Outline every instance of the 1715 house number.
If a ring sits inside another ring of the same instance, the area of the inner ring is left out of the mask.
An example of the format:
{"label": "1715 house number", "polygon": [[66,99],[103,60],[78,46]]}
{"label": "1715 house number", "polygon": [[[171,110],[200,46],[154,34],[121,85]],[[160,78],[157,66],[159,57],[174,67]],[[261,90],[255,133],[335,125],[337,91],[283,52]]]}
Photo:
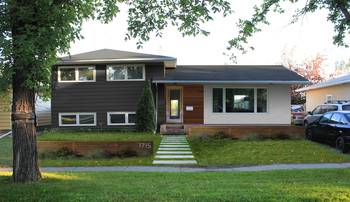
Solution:
{"label": "1715 house number", "polygon": [[138,144],[139,148],[144,149],[151,149],[152,148],[152,144],[150,143],[140,143]]}

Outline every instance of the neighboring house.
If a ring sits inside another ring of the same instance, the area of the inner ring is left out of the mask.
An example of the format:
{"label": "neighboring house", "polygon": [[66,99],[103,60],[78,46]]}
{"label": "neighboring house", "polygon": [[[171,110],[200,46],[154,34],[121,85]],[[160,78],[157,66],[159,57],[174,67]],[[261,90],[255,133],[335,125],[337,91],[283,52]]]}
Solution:
{"label": "neighboring house", "polygon": [[78,126],[101,128],[114,128],[129,127],[135,125],[135,112],[146,80],[152,80],[156,108],[158,125],[167,124],[175,124],[179,125],[188,124],[242,125],[246,124],[271,125],[290,125],[291,121],[290,111],[291,97],[290,85],[295,84],[307,84],[307,80],[295,73],[280,65],[252,65],[212,66],[208,65],[192,66],[176,65],[176,58],[165,56],[136,53],[106,49],[59,58],[59,62],[53,66],[52,109],[52,121],[53,127],[71,127]]}
{"label": "neighboring house", "polygon": [[[38,98],[36,101],[36,110],[37,122],[38,126],[47,126],[51,125],[51,106],[50,108],[51,102],[49,101],[43,101],[42,99]],[[10,130],[11,128],[11,102],[10,97],[6,97],[4,98],[0,98],[0,131],[3,130]]]}
{"label": "neighboring house", "polygon": [[348,75],[342,76],[337,78],[331,79],[324,82],[313,85],[303,88],[297,90],[297,92],[305,92],[306,94],[306,111],[311,111],[320,104],[329,103],[333,101],[349,101],[350,99],[350,74]]}

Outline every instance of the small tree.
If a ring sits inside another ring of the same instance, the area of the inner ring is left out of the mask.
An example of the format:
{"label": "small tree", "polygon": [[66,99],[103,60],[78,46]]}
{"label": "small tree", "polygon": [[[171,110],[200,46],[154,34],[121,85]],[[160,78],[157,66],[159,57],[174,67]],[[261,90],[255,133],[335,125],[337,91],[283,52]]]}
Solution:
{"label": "small tree", "polygon": [[136,114],[136,126],[138,131],[149,132],[154,132],[156,127],[155,118],[155,107],[152,90],[151,89],[151,85],[150,81],[147,81],[144,88],[143,93],[138,104]]}

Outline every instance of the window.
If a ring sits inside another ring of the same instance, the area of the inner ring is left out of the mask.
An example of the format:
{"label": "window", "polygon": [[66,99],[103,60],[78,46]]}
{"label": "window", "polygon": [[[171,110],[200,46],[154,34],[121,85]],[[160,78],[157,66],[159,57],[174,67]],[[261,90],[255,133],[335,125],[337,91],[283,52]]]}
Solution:
{"label": "window", "polygon": [[213,88],[213,112],[223,112],[223,89],[221,88]]}
{"label": "window", "polygon": [[320,123],[330,123],[331,121],[332,113],[328,113],[324,115],[323,115],[320,120]]}
{"label": "window", "polygon": [[350,105],[343,105],[342,108],[342,110],[346,111],[350,110]]}
{"label": "window", "polygon": [[214,113],[264,113],[268,112],[267,105],[268,90],[265,88],[213,88],[212,91],[213,100],[212,101],[212,109]]}
{"label": "window", "polygon": [[326,95],[326,103],[332,103],[332,95]]}
{"label": "window", "polygon": [[312,112],[312,114],[321,114],[321,106],[319,106],[315,108]]}
{"label": "window", "polygon": [[107,115],[108,125],[135,125],[136,119],[136,113],[134,112],[108,112]]}
{"label": "window", "polygon": [[226,112],[254,112],[254,89],[226,89]]}
{"label": "window", "polygon": [[145,72],[144,65],[112,65],[107,67],[107,80],[110,81],[114,81],[133,80],[145,80]]}
{"label": "window", "polygon": [[59,113],[59,126],[96,126],[96,113]]}
{"label": "window", "polygon": [[331,118],[331,122],[334,123],[340,123],[341,121],[342,115],[338,113],[334,113],[332,117]]}
{"label": "window", "polygon": [[94,82],[96,73],[95,67],[86,66],[82,67],[81,66],[79,67],[58,67],[58,81],[61,82]]}
{"label": "window", "polygon": [[267,112],[267,89],[257,89],[257,112],[263,113],[261,112]]}
{"label": "window", "polygon": [[338,109],[339,108],[335,105],[325,105],[321,106],[321,114],[323,114],[327,112],[333,111],[337,111]]}

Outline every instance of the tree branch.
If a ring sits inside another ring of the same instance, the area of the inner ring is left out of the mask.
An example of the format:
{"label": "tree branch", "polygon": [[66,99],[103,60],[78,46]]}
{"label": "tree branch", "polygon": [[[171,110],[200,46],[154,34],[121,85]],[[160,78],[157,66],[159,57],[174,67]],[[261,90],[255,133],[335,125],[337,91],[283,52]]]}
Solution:
{"label": "tree branch", "polygon": [[338,3],[337,6],[342,13],[344,14],[346,21],[350,21],[350,13],[344,5],[343,3]]}

